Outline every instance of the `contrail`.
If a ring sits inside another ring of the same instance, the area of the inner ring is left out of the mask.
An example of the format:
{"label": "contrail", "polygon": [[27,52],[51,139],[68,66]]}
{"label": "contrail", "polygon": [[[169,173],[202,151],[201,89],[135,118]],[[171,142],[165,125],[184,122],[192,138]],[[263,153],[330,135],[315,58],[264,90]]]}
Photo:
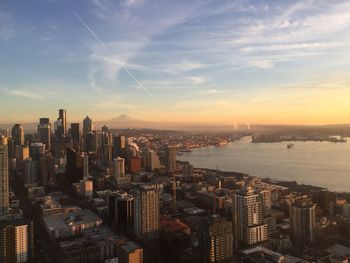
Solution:
{"label": "contrail", "polygon": [[[75,12],[73,12],[74,15],[84,26],[91,34],[104,48],[111,56],[114,56],[113,52],[108,47],[98,36],[86,22]],[[150,95],[152,95],[149,91],[149,90],[144,87],[142,83],[140,83],[130,71],[122,64],[121,65],[121,66],[124,70],[138,85],[140,87]]]}

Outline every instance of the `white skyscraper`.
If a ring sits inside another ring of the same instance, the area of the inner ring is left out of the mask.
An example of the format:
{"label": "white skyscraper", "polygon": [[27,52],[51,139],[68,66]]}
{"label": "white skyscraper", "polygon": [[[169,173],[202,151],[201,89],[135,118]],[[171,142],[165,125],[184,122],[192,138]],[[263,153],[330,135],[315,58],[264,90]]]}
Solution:
{"label": "white skyscraper", "polygon": [[248,186],[240,192],[234,194],[233,201],[233,230],[235,237],[235,248],[238,249],[244,246],[248,246],[256,244],[267,240],[267,225],[263,221],[263,208],[262,199],[260,194],[255,192],[252,188]]}

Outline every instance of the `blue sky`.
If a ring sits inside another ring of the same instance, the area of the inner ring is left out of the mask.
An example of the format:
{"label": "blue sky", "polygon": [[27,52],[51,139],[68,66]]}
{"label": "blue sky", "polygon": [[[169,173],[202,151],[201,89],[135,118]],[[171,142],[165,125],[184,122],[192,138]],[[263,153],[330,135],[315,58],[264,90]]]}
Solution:
{"label": "blue sky", "polygon": [[291,1],[247,1],[201,0],[195,1],[143,0],[86,0],[82,1],[60,0],[8,1],[1,0],[0,8],[0,122],[35,121],[42,116],[56,117],[58,108],[67,108],[69,120],[79,121],[87,114],[96,120],[104,120],[126,113],[135,118],[156,121],[236,122],[265,123],[325,123],[348,122],[350,118],[350,108],[348,99],[350,95],[350,1],[321,1],[313,0]]}

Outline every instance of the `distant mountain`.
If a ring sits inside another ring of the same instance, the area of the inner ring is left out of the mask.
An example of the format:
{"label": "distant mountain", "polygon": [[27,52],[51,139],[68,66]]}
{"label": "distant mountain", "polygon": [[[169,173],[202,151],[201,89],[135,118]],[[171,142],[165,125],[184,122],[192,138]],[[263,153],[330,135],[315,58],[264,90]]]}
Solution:
{"label": "distant mountain", "polygon": [[[135,119],[130,116],[125,114],[120,115],[111,119],[103,121],[93,121],[94,129],[101,129],[101,127],[105,125],[110,128],[119,129],[126,129],[130,128],[141,129],[174,130],[193,131],[233,131],[233,125],[220,125],[210,124],[191,122],[193,123],[185,122],[154,122]],[[287,135],[291,134],[295,135],[308,134],[324,134],[328,135],[339,134],[343,135],[350,134],[350,124],[335,124],[331,125],[251,125],[251,129],[255,132],[261,132],[281,134]],[[32,133],[37,132],[37,123],[21,123],[26,133]],[[6,129],[11,130],[15,123],[8,124],[0,124],[0,129]],[[247,130],[247,126],[243,125],[238,128],[241,131]],[[68,129],[71,123],[67,123]]]}
{"label": "distant mountain", "polygon": [[98,129],[99,129],[104,125],[108,126],[110,128],[116,128],[120,129],[127,128],[153,128],[154,124],[155,123],[135,119],[125,114],[123,114],[119,116],[108,120],[102,121],[93,121],[94,127]]}
{"label": "distant mountain", "polygon": [[129,115],[123,114],[119,115],[118,117],[111,119],[113,120],[124,121],[128,121],[132,119]]}

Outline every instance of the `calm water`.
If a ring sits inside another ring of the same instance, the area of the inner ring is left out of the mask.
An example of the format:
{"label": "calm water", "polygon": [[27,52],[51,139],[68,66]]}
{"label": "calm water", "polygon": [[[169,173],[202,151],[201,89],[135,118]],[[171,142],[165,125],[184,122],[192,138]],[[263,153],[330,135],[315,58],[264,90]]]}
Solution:
{"label": "calm water", "polygon": [[178,156],[178,160],[188,161],[196,167],[216,169],[218,165],[220,170],[244,172],[253,175],[261,177],[268,177],[281,180],[295,180],[299,183],[310,184],[325,187],[335,191],[345,191],[350,192],[350,143],[348,138],[348,143],[310,142],[295,142],[293,148],[287,149],[288,142],[274,143],[251,143],[251,137],[244,137],[239,141],[220,147],[212,146],[195,149],[191,152]]}

